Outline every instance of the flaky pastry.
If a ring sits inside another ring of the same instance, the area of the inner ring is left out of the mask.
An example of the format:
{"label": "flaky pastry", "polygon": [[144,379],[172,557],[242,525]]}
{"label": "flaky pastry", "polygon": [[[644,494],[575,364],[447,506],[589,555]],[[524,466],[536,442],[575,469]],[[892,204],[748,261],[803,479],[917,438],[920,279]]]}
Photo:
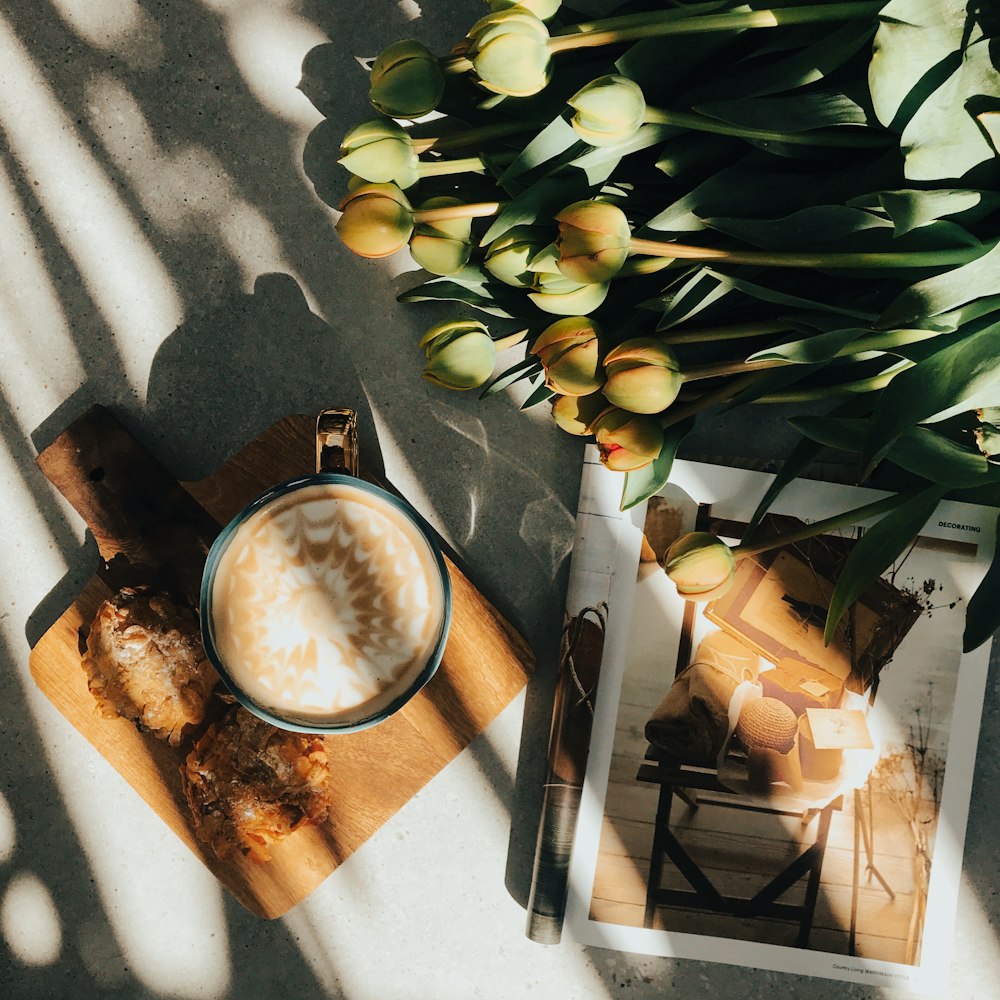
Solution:
{"label": "flaky pastry", "polygon": [[89,688],[105,717],[121,716],[134,722],[140,730],[147,731],[176,747],[187,729],[203,722],[206,706],[218,677],[204,653],[197,617],[190,608],[178,605],[169,595],[142,588],[124,588],[100,605],[90,629],[83,661]]}
{"label": "flaky pastry", "polygon": [[319,823],[326,819],[330,806],[328,761],[322,737],[279,730],[238,705],[233,707],[201,737],[181,768],[182,783],[199,838],[210,845],[221,860],[233,856],[238,850],[258,863],[270,860],[270,847],[303,825]]}

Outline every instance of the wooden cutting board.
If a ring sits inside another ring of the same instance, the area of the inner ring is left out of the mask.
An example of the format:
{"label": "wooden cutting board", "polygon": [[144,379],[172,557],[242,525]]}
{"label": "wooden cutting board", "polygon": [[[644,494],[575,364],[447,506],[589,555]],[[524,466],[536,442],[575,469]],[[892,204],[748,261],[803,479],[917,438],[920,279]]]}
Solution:
{"label": "wooden cutting board", "polygon": [[178,484],[105,408],[95,407],[76,421],[38,456],[38,466],[79,512],[92,531],[104,562],[81,594],[38,642],[29,656],[31,673],[46,696],[122,775],[248,910],[265,918],[278,918],[306,896],[480,733],[523,688],[533,668],[533,656],[526,643],[448,559],[453,593],[453,621],[441,666],[429,684],[394,717],[364,732],[325,738],[334,786],[332,814],[324,825],[298,831],[272,850],[272,861],[261,865],[242,858],[222,863],[194,835],[178,772],[192,740],[176,748],[139,732],[127,721],[102,717],[87,687],[80,656],[81,642],[101,601],[117,586],[143,581],[166,585],[195,599],[208,546],[218,532],[250,499],[274,483],[312,470],[315,459],[314,418],[294,415],[277,423],[204,480]]}

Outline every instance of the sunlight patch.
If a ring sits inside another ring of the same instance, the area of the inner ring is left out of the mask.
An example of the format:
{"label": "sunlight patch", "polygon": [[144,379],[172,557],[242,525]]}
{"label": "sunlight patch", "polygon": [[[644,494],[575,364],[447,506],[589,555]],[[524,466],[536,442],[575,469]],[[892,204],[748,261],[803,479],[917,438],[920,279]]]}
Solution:
{"label": "sunlight patch", "polygon": [[310,21],[260,5],[233,13],[226,23],[225,30],[228,47],[244,81],[256,100],[275,117],[304,130],[313,128],[322,117],[297,86],[300,80],[303,58],[313,47],[330,41],[326,35]]}
{"label": "sunlight patch", "polygon": [[157,24],[143,9],[137,0],[53,0],[53,4],[65,23],[82,39],[97,49],[119,53],[132,68],[150,68],[161,64],[163,60],[163,44]]}
{"label": "sunlight patch", "polygon": [[45,966],[56,962],[61,952],[62,934],[59,916],[49,890],[39,878],[31,873],[20,873],[10,882],[0,907],[0,924],[5,942],[16,959],[27,966]]}
{"label": "sunlight patch", "polygon": [[[4,237],[0,244],[0,340],[4,345],[4,368],[6,388],[18,423],[27,434],[84,382],[83,365],[58,294],[46,268],[41,249],[31,227],[27,210],[6,171],[0,168],[0,216],[4,221]],[[45,378],[39,378],[39,371],[45,371]]]}
{"label": "sunlight patch", "polygon": [[0,864],[7,862],[13,855],[16,844],[16,827],[12,810],[6,798],[0,793]]}
{"label": "sunlight patch", "polygon": [[92,155],[47,82],[5,18],[0,13],[0,120],[14,157],[26,180],[32,184],[45,215],[105,322],[114,333],[123,374],[139,399],[144,399],[151,360],[164,336],[180,324],[184,311],[171,277],[104,171]]}
{"label": "sunlight patch", "polygon": [[419,477],[395,434],[383,416],[372,394],[362,382],[362,388],[369,405],[387,477],[409,502],[435,529],[450,546],[455,547],[455,540],[443,525],[429,496],[423,488]]}

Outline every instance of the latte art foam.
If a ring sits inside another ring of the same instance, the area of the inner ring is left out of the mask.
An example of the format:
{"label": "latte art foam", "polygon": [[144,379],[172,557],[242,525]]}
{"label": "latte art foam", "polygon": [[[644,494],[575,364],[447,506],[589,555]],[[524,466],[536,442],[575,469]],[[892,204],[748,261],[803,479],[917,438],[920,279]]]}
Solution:
{"label": "latte art foam", "polygon": [[311,484],[278,497],[240,525],[218,562],[212,593],[212,622],[215,647],[232,680],[254,701],[279,716],[320,723],[359,720],[381,711],[410,687],[432,656],[442,628],[444,597],[435,556],[420,532],[401,512],[361,489],[341,484]]}

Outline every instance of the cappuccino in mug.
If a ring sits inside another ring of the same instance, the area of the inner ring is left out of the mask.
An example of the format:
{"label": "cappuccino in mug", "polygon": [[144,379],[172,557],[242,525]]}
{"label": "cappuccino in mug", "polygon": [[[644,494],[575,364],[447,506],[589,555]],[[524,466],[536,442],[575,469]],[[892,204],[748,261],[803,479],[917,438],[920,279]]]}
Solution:
{"label": "cappuccino in mug", "polygon": [[309,478],[266,501],[241,521],[217,557],[210,583],[209,636],[224,675],[244,696],[279,722],[284,720],[304,728],[339,728],[376,721],[427,680],[424,673],[435,668],[447,627],[448,602],[443,564],[422,530],[391,497],[361,483],[337,476]]}

